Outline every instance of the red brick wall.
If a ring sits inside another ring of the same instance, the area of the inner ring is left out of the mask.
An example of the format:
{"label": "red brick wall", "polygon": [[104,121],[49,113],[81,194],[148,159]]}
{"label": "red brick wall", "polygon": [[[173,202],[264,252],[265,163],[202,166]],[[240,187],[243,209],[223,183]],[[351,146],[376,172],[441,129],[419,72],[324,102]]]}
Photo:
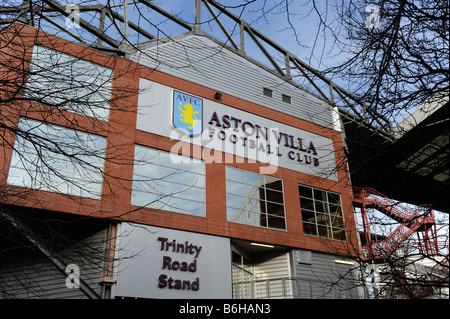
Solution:
{"label": "red brick wall", "polygon": [[[278,168],[273,175],[283,179],[287,232],[226,222],[226,189],[224,155],[218,153],[223,159],[222,163],[213,162],[206,165],[206,218],[135,207],[130,205],[132,180],[134,147],[135,143],[167,151],[177,142],[167,138],[136,130],[136,119],[139,79],[141,77],[208,99],[213,99],[216,91],[136,64],[121,58],[113,57],[49,35],[39,34],[27,26],[22,30],[27,36],[23,39],[31,44],[42,44],[114,69],[113,96],[109,123],[89,120],[82,116],[63,111],[68,120],[60,116],[49,116],[49,108],[39,105],[23,103],[20,115],[40,120],[45,116],[47,122],[66,126],[70,123],[72,128],[94,133],[107,137],[108,148],[106,155],[102,200],[76,198],[40,191],[33,191],[36,197],[19,198],[13,196],[6,200],[12,204],[35,207],[70,213],[108,217],[158,226],[283,245],[325,251],[334,251],[340,248],[345,249],[345,244],[304,235],[301,218],[298,188],[299,183],[330,190],[341,194],[349,241],[357,247],[356,234],[347,176],[342,145],[342,137],[340,133],[252,103],[224,94],[221,99],[221,103],[333,139],[336,153],[339,183],[282,168]],[[12,149],[7,147],[0,154],[0,166],[0,184],[5,185]],[[234,162],[227,165],[259,173],[259,163],[238,163]],[[17,125],[19,116],[15,106],[11,110],[11,123]],[[24,53],[29,57],[31,48],[30,44]],[[11,143],[14,137],[10,134],[8,138]],[[189,146],[197,151],[200,146]],[[76,120],[77,125],[72,125],[72,119]],[[131,94],[122,95],[131,89]],[[36,111],[30,113],[30,108]]]}

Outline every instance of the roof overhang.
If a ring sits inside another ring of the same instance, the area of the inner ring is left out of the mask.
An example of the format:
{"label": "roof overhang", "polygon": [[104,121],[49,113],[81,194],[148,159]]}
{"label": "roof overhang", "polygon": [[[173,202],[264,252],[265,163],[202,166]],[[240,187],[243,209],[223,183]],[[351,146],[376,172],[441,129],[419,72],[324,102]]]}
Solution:
{"label": "roof overhang", "polygon": [[344,121],[345,134],[348,151],[348,159],[351,177],[353,186],[374,188],[391,198],[416,205],[425,204],[432,204],[433,209],[449,213],[449,102],[447,96],[446,100],[431,111],[422,107],[393,129],[394,140],[354,121]]}

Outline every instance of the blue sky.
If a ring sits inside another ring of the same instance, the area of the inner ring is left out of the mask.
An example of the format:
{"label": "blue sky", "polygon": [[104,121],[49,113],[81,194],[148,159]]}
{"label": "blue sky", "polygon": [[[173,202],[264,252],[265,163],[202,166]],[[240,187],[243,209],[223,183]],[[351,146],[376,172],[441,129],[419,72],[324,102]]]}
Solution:
{"label": "blue sky", "polygon": [[[310,1],[289,1],[289,15],[286,11],[285,1],[277,0],[257,0],[249,4],[243,9],[242,4],[249,0],[218,0],[237,15],[242,15],[243,19],[280,45],[304,61],[309,63],[316,68],[322,68],[328,57],[333,56],[333,62],[338,51],[330,51],[329,45],[333,42],[324,40],[323,28],[319,28],[319,18]],[[128,7],[130,20],[156,36],[174,35],[188,31],[182,27],[168,20],[160,14],[153,12],[140,4],[141,11],[137,10],[134,4],[130,3]],[[152,3],[173,14],[193,25],[194,21],[195,0],[153,0]],[[202,29],[206,32],[223,40],[223,35],[218,26],[214,22],[210,22],[211,18],[206,8],[202,5]],[[335,19],[332,7],[333,1],[329,2],[318,1],[317,8],[323,18],[327,19],[327,23],[332,23]],[[91,5],[102,3],[108,3],[112,6],[122,4],[123,0],[102,0],[98,1],[88,0],[60,0],[60,4]],[[222,15],[220,18],[231,34],[234,28],[235,40],[239,42],[238,28],[232,20]],[[83,12],[80,17],[98,26],[98,17]],[[119,38],[118,33],[112,26],[107,33],[114,38]],[[117,13],[123,13],[123,7],[116,7]],[[249,42],[247,53],[251,56],[251,46]],[[79,34],[83,33],[82,29],[73,30],[72,31]],[[132,37],[132,41],[142,41],[147,39],[143,38],[136,39]],[[118,27],[123,28],[120,22],[116,21]],[[324,39],[331,39],[329,33]],[[279,1],[282,6],[276,6]],[[339,29],[338,24],[335,29]]]}

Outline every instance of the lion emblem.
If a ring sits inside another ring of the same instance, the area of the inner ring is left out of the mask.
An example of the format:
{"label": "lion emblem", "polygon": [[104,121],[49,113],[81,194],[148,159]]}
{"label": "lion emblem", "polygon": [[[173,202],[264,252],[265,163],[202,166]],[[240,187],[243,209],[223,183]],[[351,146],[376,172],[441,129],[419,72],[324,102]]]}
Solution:
{"label": "lion emblem", "polygon": [[182,109],[179,105],[178,108],[181,111],[180,116],[180,121],[189,125],[188,128],[192,130],[198,121],[198,120],[196,116],[199,112],[193,110],[193,106],[188,103],[184,105],[184,109]]}

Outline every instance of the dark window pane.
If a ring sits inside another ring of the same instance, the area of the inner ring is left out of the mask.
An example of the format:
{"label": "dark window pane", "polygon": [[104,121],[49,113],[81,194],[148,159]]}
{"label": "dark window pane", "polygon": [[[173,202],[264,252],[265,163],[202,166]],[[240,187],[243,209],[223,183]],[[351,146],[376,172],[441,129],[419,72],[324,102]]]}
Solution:
{"label": "dark window pane", "polygon": [[273,90],[267,88],[263,88],[263,94],[268,97],[272,97],[271,98],[273,97]]}
{"label": "dark window pane", "polygon": [[302,209],[302,218],[303,222],[315,223],[316,221],[315,217],[315,213],[312,211],[310,211]]}
{"label": "dark window pane", "polygon": [[340,195],[338,194],[328,192],[328,199],[331,205],[332,204],[340,205]]}
{"label": "dark window pane", "polygon": [[306,234],[313,235],[317,235],[316,226],[315,224],[304,223],[303,225],[304,233]]}
{"label": "dark window pane", "polygon": [[316,189],[314,189],[314,199],[317,200],[326,201],[326,193],[324,191]]}
{"label": "dark window pane", "polygon": [[292,98],[290,96],[283,94],[282,95],[282,101],[290,104],[292,103]]}
{"label": "dark window pane", "polygon": [[285,219],[269,215],[267,215],[268,221],[268,227],[272,228],[285,229]]}
{"label": "dark window pane", "polygon": [[342,216],[342,211],[341,206],[334,205],[330,204],[330,214],[338,216]]}
{"label": "dark window pane", "polygon": [[268,190],[270,189],[266,189],[266,200],[277,203],[283,204],[283,194],[279,192]]}
{"label": "dark window pane", "polygon": [[333,238],[337,240],[346,240],[346,234],[344,229],[334,229],[333,232]]}
{"label": "dark window pane", "polygon": [[315,200],[315,208],[317,212],[324,213],[328,213],[328,206],[326,202],[319,201]]}
{"label": "dark window pane", "polygon": [[318,236],[322,237],[331,238],[331,229],[328,227],[319,225],[317,226],[318,232]]}
{"label": "dark window pane", "polygon": [[268,202],[267,205],[267,212],[268,214],[280,216],[284,216],[284,206]]}
{"label": "dark window pane", "polygon": [[301,201],[301,207],[302,209],[306,209],[314,211],[314,205],[313,200],[304,198],[301,198],[300,203]]}
{"label": "dark window pane", "polygon": [[266,176],[265,180],[265,184],[266,188],[274,190],[277,190],[281,192],[283,190],[282,187],[282,181],[274,178],[270,178]]}
{"label": "dark window pane", "polygon": [[[325,191],[320,189],[299,185],[300,201],[305,234],[311,234],[332,239],[345,240],[345,228],[341,203],[339,194]],[[317,234],[312,230],[315,226],[317,229]]]}
{"label": "dark window pane", "polygon": [[260,214],[260,222],[259,226],[266,227],[267,227],[267,215],[265,214]]}
{"label": "dark window pane", "polygon": [[342,218],[340,217],[335,217],[331,216],[331,222],[333,227],[342,228],[344,228],[344,222]]}
{"label": "dark window pane", "polygon": [[299,185],[299,192],[301,197],[305,197],[312,198],[312,190],[311,188]]}
{"label": "dark window pane", "polygon": [[316,214],[317,222],[318,224],[330,226],[330,224],[329,215],[323,214],[318,214],[318,213]]}

